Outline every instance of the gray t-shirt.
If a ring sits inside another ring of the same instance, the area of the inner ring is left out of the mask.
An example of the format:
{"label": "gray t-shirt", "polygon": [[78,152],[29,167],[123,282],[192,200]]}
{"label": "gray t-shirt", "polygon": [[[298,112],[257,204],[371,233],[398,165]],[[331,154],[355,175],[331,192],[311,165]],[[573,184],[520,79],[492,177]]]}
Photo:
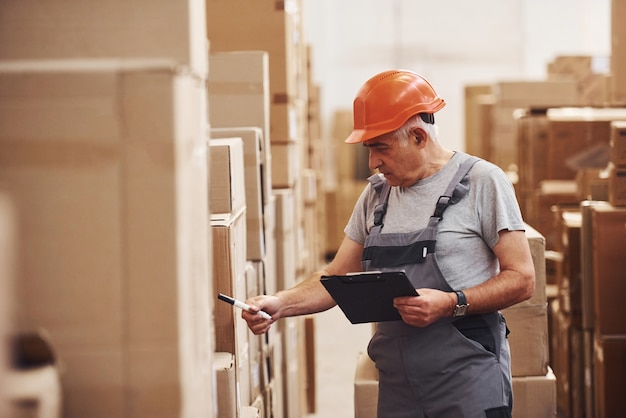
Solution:
{"label": "gray t-shirt", "polygon": [[[444,213],[443,219],[438,225],[435,255],[441,271],[452,288],[463,289],[477,285],[489,279],[499,272],[498,262],[491,249],[498,243],[498,232],[504,230],[524,230],[525,228],[519,207],[511,181],[499,167],[487,161],[479,160],[470,171],[469,193],[460,201],[448,207]],[[388,207],[381,233],[398,233],[416,231],[426,227],[429,219],[434,212],[437,199],[443,194],[462,161],[463,154],[455,153],[448,163],[439,171],[407,188],[401,187],[392,187],[390,193]],[[362,245],[373,226],[374,207],[378,202],[378,198],[373,188],[368,184],[357,201],[351,217],[344,231],[348,238]]]}

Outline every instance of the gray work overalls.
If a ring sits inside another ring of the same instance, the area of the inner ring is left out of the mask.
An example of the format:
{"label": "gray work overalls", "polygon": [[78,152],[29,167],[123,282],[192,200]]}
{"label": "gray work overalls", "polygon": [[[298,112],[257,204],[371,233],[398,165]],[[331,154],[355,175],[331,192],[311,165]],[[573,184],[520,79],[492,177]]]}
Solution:
{"label": "gray work overalls", "polygon": [[[381,322],[377,324],[376,331],[368,346],[368,352],[379,372],[379,395],[378,418],[447,418],[510,417],[512,405],[509,346],[506,337],[506,325],[502,316],[495,312],[482,315],[470,315],[459,319],[443,318],[424,328],[411,327],[402,321]],[[375,210],[375,224],[365,241],[362,264],[365,271],[378,270],[384,271],[405,270],[415,288],[432,288],[444,291],[453,291],[441,272],[435,256],[435,248],[437,227],[447,206],[458,202],[469,190],[469,171],[478,159],[464,155],[465,159],[444,193],[438,200],[436,210],[425,229],[406,233],[381,233],[390,190],[389,183],[376,175],[369,178],[380,197]]]}

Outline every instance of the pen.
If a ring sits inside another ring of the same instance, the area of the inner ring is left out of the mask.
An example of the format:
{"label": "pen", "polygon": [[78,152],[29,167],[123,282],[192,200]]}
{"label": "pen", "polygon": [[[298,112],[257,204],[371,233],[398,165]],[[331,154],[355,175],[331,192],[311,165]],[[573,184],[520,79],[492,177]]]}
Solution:
{"label": "pen", "polygon": [[[218,299],[228,303],[236,307],[252,313],[250,306],[238,300],[220,293],[217,295]],[[257,312],[262,318],[267,319],[272,319],[272,317],[267,313],[261,310]]]}

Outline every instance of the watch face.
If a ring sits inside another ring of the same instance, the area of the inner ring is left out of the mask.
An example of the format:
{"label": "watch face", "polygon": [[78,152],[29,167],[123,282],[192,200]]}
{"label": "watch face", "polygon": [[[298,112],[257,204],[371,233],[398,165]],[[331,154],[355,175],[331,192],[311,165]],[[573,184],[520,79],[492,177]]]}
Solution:
{"label": "watch face", "polygon": [[457,305],[454,311],[454,316],[464,316],[466,312],[468,305]]}

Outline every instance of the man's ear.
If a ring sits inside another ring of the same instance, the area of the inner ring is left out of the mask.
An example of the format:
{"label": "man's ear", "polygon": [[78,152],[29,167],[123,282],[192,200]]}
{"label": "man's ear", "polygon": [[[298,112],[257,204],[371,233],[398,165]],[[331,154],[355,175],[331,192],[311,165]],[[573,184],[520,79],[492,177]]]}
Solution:
{"label": "man's ear", "polygon": [[418,127],[416,127],[412,129],[411,134],[413,138],[414,138],[418,145],[423,146],[424,146],[427,138],[428,137],[426,132],[422,129]]}

